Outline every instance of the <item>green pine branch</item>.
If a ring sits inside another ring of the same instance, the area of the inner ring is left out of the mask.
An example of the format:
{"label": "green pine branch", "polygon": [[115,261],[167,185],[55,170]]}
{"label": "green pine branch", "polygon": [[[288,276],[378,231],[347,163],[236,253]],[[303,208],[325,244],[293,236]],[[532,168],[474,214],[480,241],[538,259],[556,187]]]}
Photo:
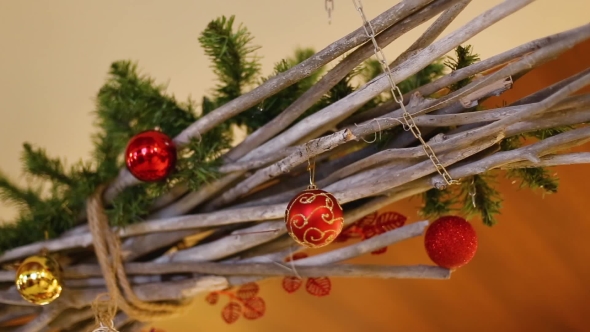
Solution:
{"label": "green pine branch", "polygon": [[205,52],[212,62],[212,68],[217,77],[219,82],[216,88],[216,92],[214,97],[218,100],[218,104],[223,104],[241,95],[244,87],[254,83],[257,79],[260,72],[261,66],[254,52],[260,48],[251,43],[253,39],[251,34],[245,27],[240,24],[237,28],[234,27],[235,19],[235,15],[228,18],[223,16],[210,22],[199,38],[199,41]]}
{"label": "green pine branch", "polygon": [[24,169],[25,174],[30,174],[49,181],[69,186],[73,185],[72,179],[66,174],[64,166],[61,160],[56,158],[50,158],[47,154],[45,150],[40,148],[34,149],[31,144],[25,143],[23,146],[23,151],[21,159]]}
{"label": "green pine branch", "polygon": [[[232,121],[238,125],[245,127],[248,133],[253,132],[269,122],[281,113],[315,84],[324,72],[324,68],[321,68],[309,76],[291,85],[262,101],[262,102],[233,118]],[[316,53],[312,48],[297,48],[292,56],[282,60],[275,64],[273,73],[270,77],[262,78],[260,81],[261,85],[270,78],[286,71],[304,61]],[[326,105],[326,97],[308,109],[301,118],[316,112]],[[328,92],[328,96],[340,88],[338,84]]]}
{"label": "green pine branch", "polygon": [[464,179],[461,185],[461,195],[463,204],[462,211],[468,218],[478,214],[480,215],[482,220],[485,225],[492,226],[497,223],[496,217],[500,212],[502,204],[501,194],[493,187],[496,183],[496,177],[490,173],[474,175],[470,180]]}
{"label": "green pine branch", "polygon": [[[556,176],[551,174],[546,168],[538,167],[534,167],[530,168],[520,168],[507,170],[506,177],[520,182],[520,188],[541,189],[548,193],[556,193],[559,185],[559,180]],[[507,138],[502,141],[500,146],[502,151],[507,151],[516,149],[522,146],[524,140],[528,137],[533,137],[541,139],[555,135],[568,130],[565,126],[560,128],[547,129],[525,134],[527,135],[519,135]]]}
{"label": "green pine branch", "polygon": [[397,84],[403,94],[407,93],[420,87],[430,83],[442,77],[447,73],[445,65],[442,63],[442,59],[438,59],[413,75]]}
{"label": "green pine branch", "polygon": [[456,198],[450,189],[441,190],[433,188],[427,191],[422,194],[423,205],[419,212],[423,217],[430,218],[434,218],[445,215],[450,214],[454,210],[453,207],[457,202]]}
{"label": "green pine branch", "polygon": [[[453,71],[470,66],[476,62],[480,61],[479,55],[473,53],[473,49],[471,45],[468,45],[464,47],[460,45],[455,50],[455,58],[449,57],[447,59],[443,64]],[[472,80],[474,76],[470,76],[457,82],[453,84],[448,88],[452,91],[456,91],[469,84]]]}
{"label": "green pine branch", "polygon": [[[40,190],[27,189],[23,189],[14,183],[4,174],[0,173],[0,201],[7,204],[15,206],[21,211],[29,211],[33,209],[38,203],[41,200],[40,195]],[[1,231],[1,225],[0,228]]]}
{"label": "green pine branch", "polygon": [[516,180],[520,180],[520,186],[521,188],[525,187],[531,189],[541,189],[548,193],[557,193],[559,183],[559,179],[553,175],[545,168],[537,167],[533,168],[525,168],[511,169],[507,171],[507,177]]}
{"label": "green pine branch", "polygon": [[568,131],[574,128],[570,126],[562,126],[560,127],[559,127],[544,129],[528,133],[525,134],[526,137],[536,138],[537,139],[542,140]]}

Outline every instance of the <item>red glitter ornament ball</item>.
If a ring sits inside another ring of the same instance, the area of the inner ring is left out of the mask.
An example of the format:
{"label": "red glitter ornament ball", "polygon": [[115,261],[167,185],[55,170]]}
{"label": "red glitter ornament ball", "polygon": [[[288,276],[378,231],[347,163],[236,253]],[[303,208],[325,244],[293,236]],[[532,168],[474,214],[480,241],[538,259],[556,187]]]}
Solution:
{"label": "red glitter ornament ball", "polygon": [[175,167],[177,159],[177,154],[175,145],[171,138],[163,133],[154,130],[150,130],[138,134],[129,141],[126,151],[125,157],[127,168],[134,177],[141,181],[148,182],[156,182],[165,179]]}
{"label": "red glitter ornament ball", "polygon": [[343,210],[336,198],[328,192],[317,189],[307,189],[294,197],[287,206],[285,217],[286,228],[293,239],[298,243],[304,246],[312,248],[317,248],[325,246],[331,243],[341,233],[343,226]]}
{"label": "red glitter ornament ball", "polygon": [[436,264],[441,267],[452,269],[458,268],[468,263],[474,256],[477,250],[478,242],[475,230],[470,223],[461,217],[453,216],[445,216],[436,220],[430,225],[425,234],[425,247],[429,257]]}

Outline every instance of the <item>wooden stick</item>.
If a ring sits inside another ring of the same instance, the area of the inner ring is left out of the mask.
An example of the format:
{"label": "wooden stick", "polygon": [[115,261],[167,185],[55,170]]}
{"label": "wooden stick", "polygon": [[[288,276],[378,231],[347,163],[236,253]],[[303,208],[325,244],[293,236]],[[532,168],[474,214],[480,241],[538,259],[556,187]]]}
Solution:
{"label": "wooden stick", "polygon": [[[270,220],[281,218],[284,213],[285,203],[266,206],[261,206],[230,210],[225,210],[206,214],[196,215],[189,215],[181,217],[150,221],[132,225],[121,231],[119,235],[123,237],[127,236],[157,232],[199,228],[209,225],[220,225],[250,221],[265,220]],[[6,252],[0,257],[0,262],[6,262],[11,261],[34,254],[45,248],[52,252],[75,248],[86,248],[91,246],[92,240],[90,234],[81,234],[64,238],[60,238],[48,241],[43,241],[13,249]],[[433,170],[432,165],[423,162],[403,172],[413,173],[415,169],[420,169],[425,168],[429,174]],[[347,202],[352,199],[346,192],[342,192],[340,197],[336,197],[343,202]],[[413,175],[399,184],[408,183],[420,177],[417,175]],[[374,188],[362,195],[373,195],[378,193]],[[514,162],[522,159],[508,160],[507,162]],[[358,192],[357,188],[353,188],[352,192]],[[472,175],[478,173],[469,173]]]}
{"label": "wooden stick", "polygon": [[[236,161],[242,158],[241,162],[250,160],[257,159],[256,153],[250,152],[286,128],[317,102],[335,85],[365,60],[373,55],[374,47],[372,43],[366,43],[355,50],[328,72],[320,80],[280,114],[269,122],[251,134],[242,142],[228,152],[224,157],[225,161]],[[385,30],[376,37],[378,45],[383,48],[413,28],[428,20],[458,1],[439,1],[433,2]]]}
{"label": "wooden stick", "polygon": [[[582,34],[586,33],[590,28],[590,24],[571,30],[546,37],[527,43],[503,53],[454,72],[416,90],[422,95],[429,95],[444,87],[470,76],[494,67],[530,52],[537,50],[556,42],[566,40],[571,40]],[[160,218],[176,216],[185,213],[218,192],[225,188],[228,184],[242,175],[244,170],[248,169],[252,169],[272,162],[278,160],[287,153],[294,153],[295,150],[285,149],[277,153],[270,155],[260,162],[256,160],[252,161],[252,164],[244,163],[235,166],[231,171],[241,170],[241,172],[226,176],[212,185],[213,189],[208,185],[202,190],[192,193],[190,193],[177,204],[170,205],[166,210],[159,214],[154,215],[154,218]],[[374,122],[374,131],[381,130],[379,127],[387,125],[381,121],[378,127]],[[383,114],[384,113],[373,113],[367,120]],[[385,103],[383,107],[386,110],[392,108]],[[361,116],[371,114],[371,110],[360,115]],[[296,148],[301,152],[302,146]],[[408,99],[409,94],[406,94],[404,98]],[[391,125],[397,125],[399,122],[395,122]],[[561,52],[566,49],[564,47]]]}
{"label": "wooden stick", "polygon": [[[300,137],[314,130],[325,126],[336,118],[345,117],[353,112],[368,101],[389,88],[389,81],[385,75],[381,75],[354,92],[320,111],[302,120],[279,135],[248,154],[253,158],[270,154],[294,144]],[[436,42],[407,60],[393,71],[393,79],[398,82],[414,74],[454,48],[491,25],[531,3],[533,0],[511,0],[502,3],[475,18],[464,26]]]}
{"label": "wooden stick", "polygon": [[[291,269],[288,263],[237,263],[233,264],[209,263],[132,263],[125,265],[126,272],[131,275],[155,275],[181,273],[192,273],[222,275],[240,275],[245,276],[258,275],[270,277],[281,276],[324,277],[355,277],[378,278],[421,278],[446,279],[450,277],[450,270],[437,267],[420,265],[414,266],[390,266],[349,264],[297,266],[295,270]],[[100,268],[95,265],[80,265],[66,270],[66,277],[80,279],[101,276]]]}
{"label": "wooden stick", "polygon": [[[404,96],[404,100],[409,100],[410,96],[418,93],[423,96],[429,96],[440,90],[453,84],[461,80],[489,70],[510,62],[527,54],[544,48],[547,46],[563,40],[571,40],[577,36],[586,32],[590,27],[590,23],[576,28],[556,34],[534,40],[507,51],[475,63],[467,67],[459,69],[432,82],[407,93]],[[395,101],[389,101],[380,105],[373,109],[351,117],[345,122],[345,126],[349,126],[383,116],[399,108]]]}
{"label": "wooden stick", "polygon": [[390,68],[395,67],[402,63],[410,57],[434,42],[448,26],[469,4],[472,0],[465,0],[457,3],[445,11],[413,44],[400,55],[390,64]]}
{"label": "wooden stick", "polygon": [[[263,84],[251,91],[231,101],[202,117],[174,138],[175,143],[179,149],[183,147],[193,138],[199,137],[228,119],[256,105],[266,98],[307,77],[317,70],[351,49],[363,43],[368,40],[363,28],[360,28],[330,45],[294,67],[269,79]],[[371,21],[376,32],[380,32],[403,18],[418,10],[433,0],[403,0]],[[126,169],[122,169],[118,177],[105,192],[105,202],[109,202],[120,192],[125,188],[139,183]]]}

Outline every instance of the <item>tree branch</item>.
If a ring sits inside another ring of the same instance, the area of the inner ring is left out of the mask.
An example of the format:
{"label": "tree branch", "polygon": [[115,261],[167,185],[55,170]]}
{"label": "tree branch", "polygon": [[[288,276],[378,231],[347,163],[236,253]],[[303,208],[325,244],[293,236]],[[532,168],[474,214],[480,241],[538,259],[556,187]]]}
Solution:
{"label": "tree branch", "polygon": [[[319,128],[324,127],[336,119],[350,115],[368,101],[387,89],[390,83],[387,77],[383,74],[354,92],[320,111],[304,119],[250,153],[251,158],[257,158],[288,147],[296,142],[301,137]],[[396,68],[392,71],[394,81],[399,82],[417,72],[441,56],[445,54],[481,31],[532,2],[532,0],[512,0],[506,1],[475,18],[467,24],[408,59],[403,65]],[[225,198],[226,202],[229,197],[228,193]]]}
{"label": "tree branch", "polygon": [[[221,123],[238,114],[256,105],[266,98],[299,81],[343,54],[347,51],[367,41],[368,39],[362,27],[333,43],[306,60],[284,72],[272,77],[255,89],[231,101],[202,117],[174,138],[175,143],[178,148],[184,147],[193,138],[201,136]],[[405,17],[418,10],[433,0],[404,0],[383,13],[370,22],[378,33]],[[110,202],[123,188],[139,183],[126,169],[122,169],[117,179],[109,186],[104,195],[105,202]]]}
{"label": "tree branch", "polygon": [[[529,42],[497,55],[452,72],[432,82],[407,93],[404,96],[404,100],[409,100],[410,96],[418,93],[423,96],[429,96],[440,90],[453,84],[461,80],[503,65],[532,52],[540,50],[557,42],[568,40],[572,40],[581,34],[586,34],[590,27],[590,23],[564,32],[545,37]],[[343,124],[349,127],[351,124],[364,122],[376,118],[381,117],[399,108],[397,104],[393,100],[384,103],[371,110],[353,116]]]}
{"label": "tree branch", "polygon": [[[191,273],[221,275],[235,275],[248,276],[257,275],[270,277],[283,276],[322,277],[326,276],[333,277],[357,277],[380,278],[422,278],[445,279],[450,276],[450,270],[442,268],[422,265],[414,266],[390,266],[345,264],[329,265],[322,264],[305,266],[297,266],[295,271],[288,264],[275,262],[271,263],[193,263],[187,262],[185,263],[132,263],[124,265],[126,272],[130,275],[153,275],[183,273]],[[80,265],[65,271],[68,278],[80,278],[97,277],[102,275],[99,267],[95,265]]]}
{"label": "tree branch", "polygon": [[[250,152],[286,128],[317,102],[334,86],[360,64],[374,53],[374,47],[372,43],[366,43],[355,50],[326,74],[312,87],[279,115],[250,135],[242,142],[228,152],[223,159],[227,161],[236,161],[242,157],[241,162],[261,158],[256,152]],[[375,38],[380,47],[386,46],[407,32],[428,20],[458,1],[435,1],[383,31]]]}
{"label": "tree branch", "polygon": [[407,49],[392,62],[389,66],[391,68],[403,63],[408,58],[429,45],[436,40],[448,26],[469,4],[472,0],[463,0],[454,5],[441,14],[439,18]]}
{"label": "tree branch", "polygon": [[[558,42],[567,41],[558,51],[548,55],[547,58],[553,57],[560,52],[563,52],[568,45],[575,44],[576,40],[580,40],[579,36],[587,34],[590,29],[590,24],[558,34],[539,39],[525,44],[503,53],[454,72],[434,82],[419,88],[417,91],[424,95],[428,95],[446,86],[462,79],[506,62],[530,52]],[[154,215],[156,217],[167,217],[179,215],[186,212],[221,190],[231,181],[225,181],[215,186],[215,190],[205,190],[204,196],[202,190],[195,193],[191,193],[181,200],[178,205],[175,204],[166,209],[163,213]],[[260,161],[254,160],[251,165],[247,163],[234,165],[235,170],[241,170],[242,172],[234,175],[230,180],[235,180],[242,174],[245,169],[252,169],[279,159],[287,152],[294,151],[289,149],[284,149],[277,153],[270,155],[259,162]],[[387,120],[380,120],[378,125],[372,121],[368,124],[373,127],[373,132],[398,125],[397,121],[387,124]],[[228,171],[232,169],[232,165],[227,165]],[[190,200],[191,196],[196,196],[198,199]],[[371,113],[370,111],[360,114],[362,115]],[[301,151],[302,147],[295,147]],[[406,94],[406,101],[409,94]],[[392,107],[388,105],[387,109]],[[370,130],[367,135],[371,133]],[[380,115],[383,113],[375,114]]]}

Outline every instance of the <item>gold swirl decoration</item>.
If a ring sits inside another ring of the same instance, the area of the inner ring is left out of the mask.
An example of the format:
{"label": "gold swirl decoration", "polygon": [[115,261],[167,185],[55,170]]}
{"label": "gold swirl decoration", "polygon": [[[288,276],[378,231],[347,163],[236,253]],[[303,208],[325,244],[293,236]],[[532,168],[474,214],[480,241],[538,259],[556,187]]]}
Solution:
{"label": "gold swirl decoration", "polygon": [[298,243],[304,246],[312,248],[317,248],[325,246],[335,240],[342,230],[344,221],[343,216],[343,210],[336,198],[331,193],[317,189],[309,189],[300,193],[291,200],[287,207],[285,215],[285,221],[287,229],[292,238]]}

